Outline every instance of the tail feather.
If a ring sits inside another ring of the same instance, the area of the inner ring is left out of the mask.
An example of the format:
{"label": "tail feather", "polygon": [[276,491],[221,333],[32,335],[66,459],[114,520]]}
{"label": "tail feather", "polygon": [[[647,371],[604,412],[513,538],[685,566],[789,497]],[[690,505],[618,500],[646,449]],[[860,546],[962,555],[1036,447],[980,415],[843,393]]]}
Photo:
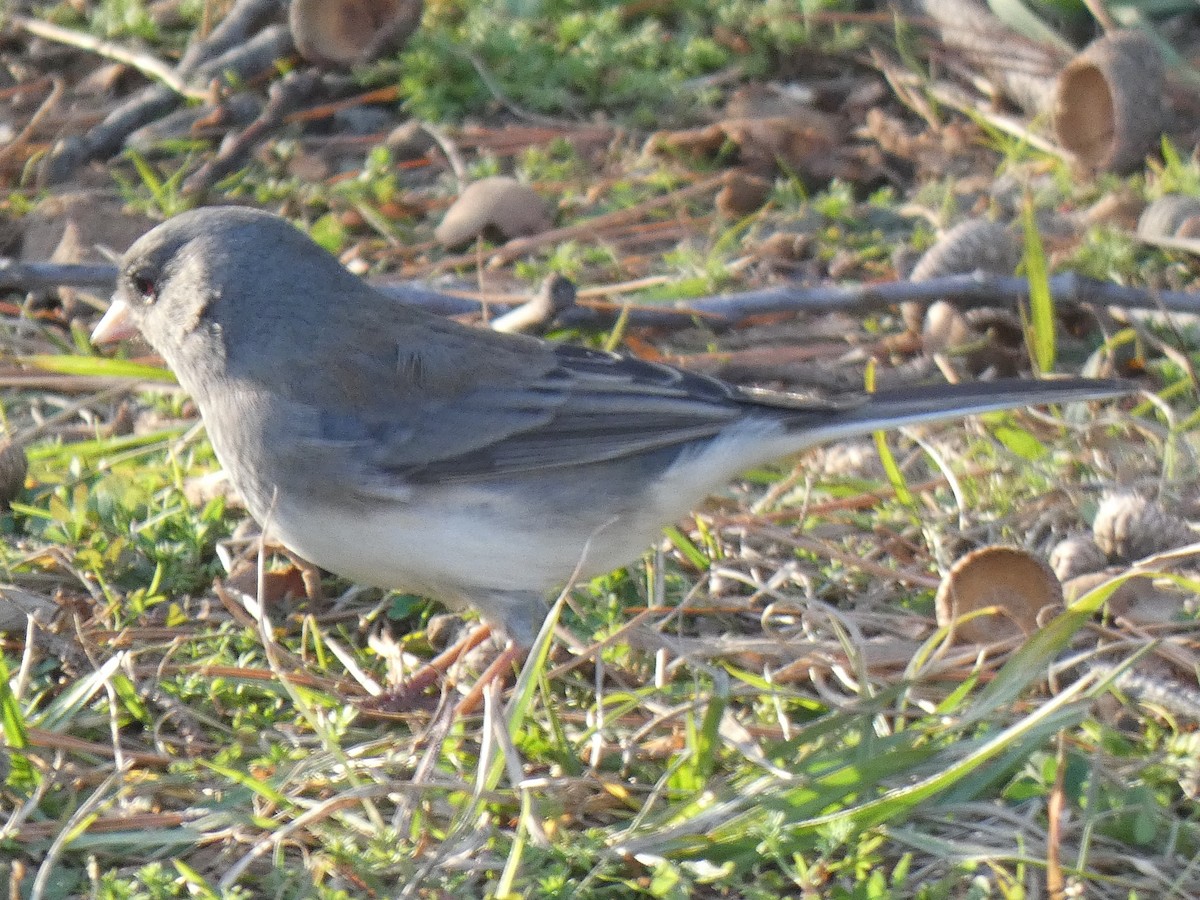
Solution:
{"label": "tail feather", "polygon": [[866,396],[863,403],[835,412],[822,411],[817,422],[812,415],[798,415],[788,426],[805,435],[807,445],[915,424],[1015,408],[1106,399],[1129,394],[1137,390],[1136,383],[1118,379],[1065,378],[1040,380],[1024,379],[1005,379],[957,384],[942,384],[876,392]]}

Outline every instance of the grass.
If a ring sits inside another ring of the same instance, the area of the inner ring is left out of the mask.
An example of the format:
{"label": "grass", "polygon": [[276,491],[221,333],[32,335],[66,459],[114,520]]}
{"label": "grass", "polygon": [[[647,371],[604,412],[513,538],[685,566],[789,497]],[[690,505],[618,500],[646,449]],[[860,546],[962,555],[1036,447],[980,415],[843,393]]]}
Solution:
{"label": "grass", "polygon": [[[220,503],[196,509],[178,491],[212,462],[174,440],[36,460],[34,472],[72,471],[65,485],[35,473],[39,486],[16,511],[12,532],[100,578],[101,602],[75,626],[89,657],[38,663],[49,649],[36,638],[9,665],[25,673],[19,693],[0,698],[13,761],[5,792],[13,801],[6,844],[27,871],[47,874],[44,896],[234,896],[239,883],[252,896],[388,896],[399,887],[540,895],[767,896],[802,890],[825,896],[956,896],[965,884],[1008,896],[1047,863],[1046,809],[1058,798],[1078,815],[1056,848],[1068,874],[1149,895],[1166,895],[1162,880],[1109,868],[1119,846],[1163,867],[1198,851],[1177,779],[1196,775],[1186,751],[1189,730],[1129,705],[1104,712],[1110,682],[1095,670],[1064,670],[1047,694],[1044,673],[1088,633],[1100,596],[1051,622],[1033,641],[979,657],[945,646],[945,633],[930,629],[920,595],[855,570],[853,553],[875,542],[853,529],[841,539],[815,537],[789,553],[773,526],[734,528],[711,521],[678,552],[580,588],[564,619],[575,633],[607,640],[557,674],[546,660],[526,666],[520,718],[494,697],[481,717],[452,718],[452,706],[383,723],[355,712],[367,684],[387,681],[383,654],[366,651],[356,608],[296,601],[273,605],[257,628],[238,599],[217,601],[199,564],[235,520]],[[1018,520],[1036,487],[1030,469],[1051,475],[1071,454],[1032,464],[990,444],[988,475],[968,481],[982,514],[1011,505]],[[955,531],[945,492],[923,492],[925,528],[949,538]],[[916,521],[910,508],[885,506],[873,517],[875,531],[903,535]],[[8,579],[20,584],[47,569],[44,556],[9,561]],[[1019,521],[988,523],[967,512],[972,529],[1025,531]],[[911,635],[898,648],[887,619]],[[1144,722],[1134,740],[1122,717]],[[930,502],[950,514],[929,522]],[[983,434],[964,449],[978,457]],[[686,613],[669,612],[687,595]]]}
{"label": "grass", "polygon": [[[366,713],[367,701],[438,651],[446,621],[429,599],[365,591],[327,576],[324,600],[304,596],[292,561],[268,552],[259,578],[258,544],[236,497],[209,480],[218,467],[191,407],[153,360],[97,357],[65,316],[13,301],[0,319],[5,358],[4,431],[28,447],[27,485],[0,523],[5,592],[47,602],[49,624],[0,634],[0,880],[14,897],[649,897],[1017,898],[1070,893],[1104,898],[1190,897],[1200,859],[1197,750],[1195,574],[1182,567],[1169,611],[1152,622],[1116,618],[1102,589],[1048,620],[1026,641],[957,645],[932,614],[938,574],[972,547],[1008,542],[1044,555],[1062,535],[1086,527],[1105,488],[1133,484],[1180,511],[1195,479],[1194,344],[1186,330],[1133,324],[1110,343],[1137,348],[1160,403],[1005,414],[882,438],[886,465],[829,450],[747,474],[628,568],[573,587],[557,612],[577,643],[547,642],[506,694],[486,693],[480,712],[453,714],[476,658],[424,707],[387,717]],[[1026,146],[967,122],[991,168],[975,175],[1019,190],[972,196],[959,175],[869,184],[777,171],[767,206],[735,223],[713,216],[711,196],[690,196],[651,209],[631,226],[584,234],[488,270],[486,248],[453,259],[429,243],[433,224],[456,188],[448,171],[380,146],[332,159],[327,179],[291,171],[299,155],[327,152],[318,135],[291,131],[219,186],[211,201],[251,202],[286,213],[363,270],[421,277],[451,275],[484,291],[521,292],[556,270],[614,299],[662,303],[792,275],[754,256],[755,240],[774,231],[802,230],[809,244],[793,264],[804,278],[855,281],[889,276],[896,245],[926,245],[965,208],[1026,215],[1026,262],[1035,279],[1063,267],[1150,287],[1190,283],[1193,260],[1133,245],[1124,229],[1099,224],[1063,248],[1036,214],[1080,210],[1119,188],[1150,196],[1200,183],[1196,161],[1171,150],[1144,175],[1092,184]],[[545,3],[433,3],[424,29],[400,57],[358,75],[366,86],[400,83],[405,109],[453,130],[474,173],[515,172],[555,201],[560,226],[643,205],[712,176],[724,163],[644,153],[647,126],[695,126],[721,93],[706,78],[727,71],[786,79],[785,60],[801,50],[828,64],[895,36],[837,13],[843,4],[683,3],[659,13],[639,5]],[[752,368],[745,348],[804,349],[803,375],[826,386],[860,385],[867,356],[881,379],[927,361],[890,343],[897,319],[885,310],[867,320],[766,321],[719,333],[701,321],[671,333],[632,328],[565,329],[562,336],[711,365],[707,352]],[[163,214],[189,205],[178,189],[205,153],[194,148],[115,161],[106,174],[134,207]],[[455,131],[466,117],[499,116],[481,67],[517,106],[542,116],[589,118],[612,130],[594,147],[561,128],[513,150],[499,128]],[[58,20],[173,53],[187,28],[156,29],[141,3],[46,8]],[[1043,294],[1032,307],[1038,360],[1076,370],[1102,339],[1065,334]],[[797,366],[789,357],[756,373],[793,385]],[[43,193],[16,189],[4,208],[23,215]],[[185,22],[199,21],[200,4],[184,4]]]}

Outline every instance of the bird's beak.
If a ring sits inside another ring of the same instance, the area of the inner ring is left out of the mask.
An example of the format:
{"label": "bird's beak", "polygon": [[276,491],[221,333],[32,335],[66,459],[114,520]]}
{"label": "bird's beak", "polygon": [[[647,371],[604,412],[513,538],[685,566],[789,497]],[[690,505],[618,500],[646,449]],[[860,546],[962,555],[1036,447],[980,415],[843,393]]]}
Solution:
{"label": "bird's beak", "polygon": [[123,300],[114,297],[108,310],[94,329],[91,335],[91,342],[95,345],[109,344],[138,335],[138,331],[129,314],[129,305]]}

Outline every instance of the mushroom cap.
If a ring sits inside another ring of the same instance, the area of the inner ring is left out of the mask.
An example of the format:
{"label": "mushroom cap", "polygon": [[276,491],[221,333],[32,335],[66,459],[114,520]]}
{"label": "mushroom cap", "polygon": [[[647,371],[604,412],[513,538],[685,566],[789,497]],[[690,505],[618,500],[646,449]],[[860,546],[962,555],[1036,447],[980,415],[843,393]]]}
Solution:
{"label": "mushroom cap", "polygon": [[[936,596],[935,604],[938,624],[944,627],[952,626],[957,639],[968,642],[987,643],[1027,636],[1038,628],[1040,615],[1048,608],[1060,608],[1063,601],[1062,585],[1048,565],[1022,549],[1003,546],[989,546],[972,551],[957,561],[943,579]],[[963,620],[965,615],[994,606],[995,612]]]}
{"label": "mushroom cap", "polygon": [[1095,543],[1111,559],[1128,562],[1134,561],[1192,543],[1196,540],[1196,534],[1183,519],[1167,511],[1160,503],[1130,492],[1117,492],[1103,496],[1092,524]]}
{"label": "mushroom cap", "polygon": [[347,67],[370,61],[386,53],[399,50],[419,25],[423,8],[422,0],[292,0],[289,9],[289,25],[296,48],[305,59],[317,65],[327,67]]}
{"label": "mushroom cap", "polygon": [[1012,275],[1021,259],[1022,247],[1011,226],[985,219],[967,219],[950,228],[923,254],[908,279],[912,281],[922,281],[944,276],[981,271],[1003,275]]}
{"label": "mushroom cap", "polygon": [[1053,124],[1058,141],[1088,170],[1124,173],[1140,168],[1147,152],[1155,145],[1164,129],[1166,118],[1164,103],[1164,65],[1157,46],[1142,31],[1116,30],[1092,43],[1064,67],[1056,83]]}
{"label": "mushroom cap", "polygon": [[1177,237],[1184,226],[1191,226],[1195,219],[1200,216],[1200,198],[1188,195],[1172,194],[1161,197],[1148,205],[1139,218],[1137,225],[1137,233],[1139,237],[1152,239]]}
{"label": "mushroom cap", "polygon": [[496,230],[506,239],[539,233],[551,227],[551,220],[546,202],[530,187],[508,176],[491,176],[470,184],[449,208],[435,231],[435,238],[446,247],[460,246],[490,229]]}
{"label": "mushroom cap", "polygon": [[1064,584],[1071,579],[1078,576],[1102,570],[1107,564],[1107,557],[1090,535],[1084,534],[1075,534],[1065,538],[1055,546],[1050,555],[1049,564],[1056,575]]}

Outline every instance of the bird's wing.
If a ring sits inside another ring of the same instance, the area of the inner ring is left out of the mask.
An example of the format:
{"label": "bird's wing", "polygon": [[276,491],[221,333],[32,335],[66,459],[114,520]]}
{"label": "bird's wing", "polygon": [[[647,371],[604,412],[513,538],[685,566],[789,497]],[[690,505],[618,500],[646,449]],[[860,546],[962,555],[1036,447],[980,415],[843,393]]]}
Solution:
{"label": "bird's wing", "polygon": [[[764,418],[818,418],[862,401],[857,398],[843,402],[738,389],[715,379],[666,366],[575,346],[486,339],[452,330],[427,344],[437,351],[410,350],[395,364],[395,377],[371,379],[373,387],[332,397],[320,405],[318,441],[343,445],[381,491],[389,491],[392,479],[399,484],[472,479],[500,474],[585,465],[676,447],[714,436],[731,423],[758,410]],[[364,372],[363,359],[347,359],[343,371]],[[462,377],[463,366],[487,377]]]}

